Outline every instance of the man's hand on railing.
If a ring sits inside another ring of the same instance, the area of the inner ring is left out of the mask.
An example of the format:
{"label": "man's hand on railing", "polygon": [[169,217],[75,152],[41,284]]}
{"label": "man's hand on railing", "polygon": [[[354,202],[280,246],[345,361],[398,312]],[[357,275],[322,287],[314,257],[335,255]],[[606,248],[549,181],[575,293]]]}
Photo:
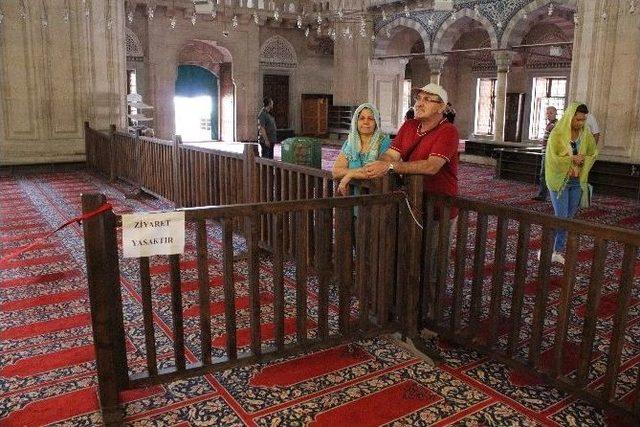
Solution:
{"label": "man's hand on railing", "polygon": [[388,171],[390,162],[382,160],[377,160],[366,165],[364,168],[368,179],[372,179],[384,176]]}

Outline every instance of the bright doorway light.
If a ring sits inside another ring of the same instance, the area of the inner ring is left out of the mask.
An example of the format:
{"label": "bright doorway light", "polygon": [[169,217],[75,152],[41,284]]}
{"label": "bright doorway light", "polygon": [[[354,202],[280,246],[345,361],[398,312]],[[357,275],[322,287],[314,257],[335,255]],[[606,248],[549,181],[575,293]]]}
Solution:
{"label": "bright doorway light", "polygon": [[174,98],[176,134],[181,136],[183,141],[195,142],[196,141],[211,141],[211,127],[212,99],[210,96],[186,97],[176,96]]}

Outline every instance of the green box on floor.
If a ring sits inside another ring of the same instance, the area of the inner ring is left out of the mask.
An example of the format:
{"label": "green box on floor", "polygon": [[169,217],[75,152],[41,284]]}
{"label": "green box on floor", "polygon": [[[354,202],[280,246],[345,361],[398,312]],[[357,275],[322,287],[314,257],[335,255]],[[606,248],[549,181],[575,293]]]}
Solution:
{"label": "green box on floor", "polygon": [[322,152],[321,150],[322,144],[320,139],[311,137],[294,137],[285,139],[281,144],[282,150],[281,159],[284,162],[317,168],[322,168]]}

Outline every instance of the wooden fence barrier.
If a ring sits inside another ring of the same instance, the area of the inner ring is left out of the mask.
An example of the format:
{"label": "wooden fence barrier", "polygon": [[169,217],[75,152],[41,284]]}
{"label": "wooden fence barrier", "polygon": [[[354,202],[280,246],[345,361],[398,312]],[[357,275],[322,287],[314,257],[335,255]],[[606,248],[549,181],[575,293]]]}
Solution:
{"label": "wooden fence barrier", "polygon": [[[632,384],[621,384],[622,371],[633,365],[633,358],[622,357],[625,340],[632,339],[633,324],[628,323],[632,289],[637,294],[640,281],[638,253],[640,233],[626,229],[574,220],[565,220],[549,215],[475,200],[429,195],[422,201],[421,176],[409,177],[410,198],[415,206],[423,206],[421,218],[424,230],[416,235],[409,231],[409,280],[421,283],[419,288],[405,287],[408,292],[419,291],[417,295],[408,295],[405,300],[414,307],[419,300],[419,318],[409,320],[407,324],[437,332],[440,336],[465,347],[475,349],[509,365],[540,376],[561,389],[571,392],[601,407],[614,408],[637,422],[640,415],[640,376],[631,369]],[[554,230],[568,230],[565,265],[551,263]],[[612,320],[598,319],[604,295],[616,303]],[[436,219],[448,218],[451,209],[459,209],[456,228],[450,231],[450,222]],[[623,399],[624,394],[636,396],[631,404]],[[554,291],[550,284],[560,282],[559,290]],[[551,296],[557,296],[558,304],[551,304]],[[627,391],[622,395],[617,385]],[[409,222],[403,218],[400,227]]]}
{"label": "wooden fence barrier", "polygon": [[[144,328],[146,368],[142,373],[128,374],[123,308],[116,232],[118,217],[111,212],[83,221],[100,399],[105,425],[118,425],[123,419],[118,395],[123,390],[171,381],[335,345],[339,343],[398,329],[390,301],[398,300],[397,307],[406,307],[392,279],[394,258],[388,258],[386,276],[373,268],[372,248],[379,247],[381,235],[372,231],[375,215],[385,211],[389,216],[403,206],[404,195],[399,193],[343,198],[329,198],[184,209],[188,227],[195,228],[195,241],[198,276],[198,299],[199,331],[195,342],[185,334],[180,263],[186,258],[175,254],[168,257],[173,355],[172,367],[160,369],[154,332],[153,307],[166,306],[157,290],[159,278],[150,274],[150,258],[139,258],[140,296]],[[239,348],[236,337],[238,328],[235,292],[233,245],[233,219],[246,218],[250,232],[247,237],[250,344],[248,349]],[[272,227],[273,315],[275,333],[273,343],[261,337],[260,266],[258,242],[262,217],[267,217]],[[207,243],[208,220],[216,220],[222,227],[222,257],[224,285],[224,318],[211,314],[209,282],[210,247]],[[296,247],[294,292],[296,329],[294,343],[285,345],[284,216],[294,218],[293,238]],[[226,339],[223,350],[212,351],[212,325],[223,322]],[[83,212],[92,211],[105,202],[105,196],[98,194],[84,194],[82,198]],[[309,277],[317,275],[317,307],[310,311],[308,289]],[[304,255],[311,244],[315,248],[316,272],[309,271]],[[332,279],[331,260],[343,266],[340,275]],[[310,243],[306,230],[309,225],[314,231],[314,241]],[[391,223],[386,226],[389,234],[396,235],[395,225]],[[317,333],[311,334],[310,318],[317,326]],[[336,287],[337,299],[332,301],[330,289]],[[352,297],[358,298],[357,307],[352,304]],[[358,214],[354,222],[353,211],[357,206]]]}

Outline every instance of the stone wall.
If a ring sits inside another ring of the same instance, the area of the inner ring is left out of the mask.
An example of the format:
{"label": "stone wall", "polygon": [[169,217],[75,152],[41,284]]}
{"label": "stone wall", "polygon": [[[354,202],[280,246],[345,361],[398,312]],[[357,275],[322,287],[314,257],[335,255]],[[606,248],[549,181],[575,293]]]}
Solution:
{"label": "stone wall", "polygon": [[[83,121],[89,121],[93,127],[107,130],[110,124],[124,126],[125,87],[124,20],[123,2],[112,0],[86,3],[84,10],[82,0],[70,0],[66,2],[47,0],[43,2],[10,0],[2,0],[2,9],[4,16],[0,29],[0,165],[80,161],[84,160]],[[67,15],[67,3],[70,9]]]}

